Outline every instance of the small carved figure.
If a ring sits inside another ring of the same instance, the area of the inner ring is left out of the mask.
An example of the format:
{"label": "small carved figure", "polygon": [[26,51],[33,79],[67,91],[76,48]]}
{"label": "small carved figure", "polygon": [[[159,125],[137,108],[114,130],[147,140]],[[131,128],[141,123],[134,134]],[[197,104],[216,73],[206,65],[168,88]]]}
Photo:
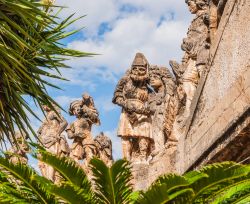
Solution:
{"label": "small carved figure", "polygon": [[[64,135],[62,135],[63,132],[67,126],[67,122],[61,114],[59,108],[55,106],[54,105],[55,110],[47,106],[43,106],[43,110],[44,110],[46,114],[46,118],[42,124],[38,131],[38,135],[41,145],[44,146],[46,150],[56,155],[61,156],[67,156],[69,153],[69,148],[68,144]],[[54,182],[56,178],[55,177],[56,173],[55,171],[51,166],[39,161],[39,167],[43,176],[49,179]]]}
{"label": "small carved figure", "polygon": [[26,141],[27,138],[25,134],[26,133],[16,132],[15,136],[16,142],[18,144],[15,144],[13,140],[13,146],[6,152],[8,160],[14,164],[19,164],[17,163],[26,164],[28,163],[28,158],[26,154],[29,150],[29,147]]}
{"label": "small carved figure", "polygon": [[177,139],[171,138],[171,132],[172,126],[174,119],[175,109],[176,109],[174,101],[174,92],[176,88],[176,85],[174,80],[168,69],[164,67],[151,66],[149,70],[149,75],[150,79],[149,83],[153,90],[149,95],[149,103],[150,109],[152,113],[152,132],[154,143],[154,149],[155,149],[154,153],[159,153],[163,149],[166,142],[176,142]]}
{"label": "small carved figure", "polygon": [[113,162],[112,151],[112,142],[110,138],[106,136],[105,136],[103,132],[102,132],[97,136],[96,136],[95,140],[98,152],[98,157],[109,167],[111,167]]}
{"label": "small carved figure", "polygon": [[120,136],[122,140],[123,157],[129,161],[134,160],[140,159],[142,161],[146,161],[151,151],[150,148],[152,141],[152,133],[151,129],[152,123],[151,115],[148,105],[148,98],[149,90],[147,85],[149,77],[148,74],[149,63],[148,62],[142,53],[137,53],[130,69],[123,78],[119,81],[115,91],[113,99],[113,103],[114,103],[122,107],[122,111],[119,124],[118,131],[118,136]]}
{"label": "small carved figure", "polygon": [[97,151],[96,146],[91,134],[91,129],[93,124],[100,125],[98,112],[96,109],[92,97],[85,93],[82,100],[77,100],[73,101],[70,105],[69,111],[70,115],[76,115],[76,120],[68,126],[66,130],[68,135],[69,139],[73,139],[73,143],[71,149],[70,157],[74,159],[76,162],[80,163],[81,160],[85,159],[84,166],[86,170],[91,159],[96,155],[97,155]]}
{"label": "small carved figure", "polygon": [[187,37],[183,39],[182,48],[185,52],[186,58],[185,67],[185,71],[182,76],[183,89],[186,95],[186,100],[184,118],[188,117],[190,113],[191,102],[194,96],[199,79],[202,75],[205,70],[207,62],[208,64],[210,43],[209,38],[209,24],[208,3],[206,0],[186,0],[187,5],[188,4],[190,12],[193,14],[196,14],[196,16],[193,20],[188,30]]}

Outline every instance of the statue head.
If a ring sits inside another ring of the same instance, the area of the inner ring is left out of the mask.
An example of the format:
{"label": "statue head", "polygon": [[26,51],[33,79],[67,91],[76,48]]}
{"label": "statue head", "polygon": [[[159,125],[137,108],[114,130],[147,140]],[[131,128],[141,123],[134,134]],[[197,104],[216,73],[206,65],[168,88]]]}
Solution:
{"label": "statue head", "polygon": [[132,80],[137,82],[144,81],[148,79],[148,67],[149,65],[147,60],[143,54],[141,53],[136,53],[136,55],[132,64],[130,73],[131,77]]}
{"label": "statue head", "polygon": [[85,91],[82,95],[82,101],[83,105],[88,105],[86,106],[90,105],[93,105],[94,101],[93,103],[93,98],[86,92]]}
{"label": "statue head", "polygon": [[45,112],[48,112],[52,109],[50,107],[46,105],[42,105],[42,107]]}
{"label": "statue head", "polygon": [[149,74],[150,84],[156,92],[160,91],[167,84],[167,80],[171,80],[172,82],[172,77],[169,71],[166,67],[159,67],[155,65],[152,65],[149,70]]}
{"label": "statue head", "polygon": [[[51,109],[48,105],[42,105],[42,107],[45,112],[49,112],[52,111],[52,107]],[[61,112],[60,107],[59,109],[58,105],[54,104],[52,104],[53,107],[56,112],[59,113]]]}
{"label": "statue head", "polygon": [[95,141],[96,142],[98,143],[99,148],[104,149],[106,150],[106,154],[112,158],[112,143],[111,139],[102,132],[100,134],[96,136]]}
{"label": "statue head", "polygon": [[[23,131],[17,131],[19,132],[15,132],[15,142],[12,138],[11,141],[14,144],[16,142],[20,149],[24,151],[28,151],[29,147],[26,141],[28,139],[28,135]],[[16,146],[15,148],[17,148]]]}
{"label": "statue head", "polygon": [[70,105],[69,110],[69,114],[72,115],[76,115],[74,116],[79,117],[83,114],[82,109],[82,100],[77,100],[73,101]]}
{"label": "statue head", "polygon": [[149,81],[150,85],[154,88],[155,91],[157,91],[162,87],[164,86],[162,78],[161,71],[156,65],[154,65],[150,67],[149,72]]}
{"label": "statue head", "polygon": [[196,14],[198,11],[199,10],[205,10],[208,6],[209,5],[208,0],[186,0],[184,1],[188,4],[189,10],[192,14]]}

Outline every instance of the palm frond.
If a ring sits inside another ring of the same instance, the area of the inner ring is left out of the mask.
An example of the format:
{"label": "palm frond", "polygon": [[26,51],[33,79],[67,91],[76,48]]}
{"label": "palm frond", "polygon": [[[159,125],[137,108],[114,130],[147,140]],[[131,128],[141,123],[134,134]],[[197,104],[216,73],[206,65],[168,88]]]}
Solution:
{"label": "palm frond", "polygon": [[[60,43],[64,39],[74,34],[76,31],[64,32],[70,24],[76,22],[72,15],[65,19],[61,20],[48,11],[48,6],[37,1],[29,0],[0,0],[0,76],[1,80],[0,85],[0,134],[1,132],[0,142],[3,142],[3,135],[12,143],[14,140],[15,127],[28,135],[28,129],[35,135],[35,133],[30,125],[29,119],[27,116],[27,112],[36,117],[36,115],[29,107],[23,96],[29,96],[41,107],[42,103],[54,109],[52,105],[57,103],[47,94],[46,86],[60,88],[46,81],[47,78],[64,80],[60,73],[60,69],[69,67],[64,62],[69,57],[84,57],[93,55],[94,54],[69,49]],[[53,74],[55,72],[58,74]]]}
{"label": "palm frond", "polygon": [[185,201],[190,201],[194,194],[193,190],[190,188],[186,188],[191,184],[183,177],[178,175],[172,174],[169,174],[162,176],[155,181],[148,190],[144,193],[142,192],[141,198],[138,203],[146,204],[153,203],[166,203],[171,201],[174,200],[177,202],[175,199],[179,196],[182,201],[181,197],[185,197]]}
{"label": "palm frond", "polygon": [[65,180],[82,189],[86,190],[86,192],[91,192],[91,183],[89,182],[87,177],[84,171],[81,167],[76,164],[76,162],[66,157],[59,157],[49,152],[38,146],[37,145],[38,149],[37,154],[34,154],[35,157],[44,162],[50,165],[57,171],[62,175]]}
{"label": "palm frond", "polygon": [[191,186],[194,190],[195,194],[194,201],[195,203],[204,202],[210,195],[223,189],[227,186],[232,184],[236,181],[244,180],[246,177],[250,172],[250,166],[248,165],[242,165],[232,162],[225,162],[221,163],[217,163],[206,166],[202,168],[199,172],[209,175],[207,176],[209,177],[201,179],[191,185]]}
{"label": "palm frond", "polygon": [[232,185],[228,186],[221,191],[219,195],[217,193],[217,198],[214,199],[211,203],[215,204],[218,203],[231,203],[238,200],[238,199],[246,196],[250,196],[250,179],[243,181],[236,183],[235,183]]}
{"label": "palm frond", "polygon": [[59,185],[51,185],[48,189],[49,192],[58,197],[62,200],[71,204],[77,204],[81,203],[88,204],[96,204],[96,199],[94,199],[91,192],[88,193],[87,194],[85,189],[80,189],[80,188],[73,185],[69,182],[64,182]]}
{"label": "palm frond", "polygon": [[93,175],[92,179],[94,183],[95,195],[99,201],[98,203],[115,204],[124,204],[134,202],[131,195],[132,191],[132,187],[131,182],[132,176],[129,163],[124,160],[119,160],[114,163],[111,168],[107,167],[104,162],[98,159],[91,159],[91,168]]}
{"label": "palm frond", "polygon": [[40,176],[31,168],[26,165],[20,164],[14,164],[10,162],[6,158],[0,157],[0,166],[6,171],[14,177],[14,179],[17,179],[22,182],[24,186],[25,186],[31,190],[34,196],[36,196],[37,200],[41,203],[48,203],[50,204],[57,203],[55,198],[46,191],[46,186],[50,185],[52,183],[51,182],[44,178]]}

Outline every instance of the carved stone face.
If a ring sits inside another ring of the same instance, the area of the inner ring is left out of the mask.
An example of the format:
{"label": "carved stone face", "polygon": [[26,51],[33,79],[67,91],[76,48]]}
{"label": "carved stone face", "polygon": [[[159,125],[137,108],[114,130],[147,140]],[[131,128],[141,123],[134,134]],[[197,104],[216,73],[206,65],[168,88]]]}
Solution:
{"label": "carved stone face", "polygon": [[131,77],[133,81],[140,82],[145,81],[148,77],[147,73],[147,69],[146,66],[142,66],[136,65],[137,66],[132,66],[131,71]]}
{"label": "carved stone face", "polygon": [[73,107],[73,114],[78,117],[80,117],[82,114],[82,109],[81,104],[75,104]]}
{"label": "carved stone face", "polygon": [[146,75],[147,71],[146,67],[142,66],[133,66],[132,69],[132,74],[140,76],[142,76]]}
{"label": "carved stone face", "polygon": [[194,0],[190,0],[192,1],[188,1],[188,3],[189,11],[193,14],[197,13],[198,9],[198,7]]}
{"label": "carved stone face", "polygon": [[47,105],[43,105],[42,107],[44,111],[49,112],[51,110]]}
{"label": "carved stone face", "polygon": [[150,77],[150,85],[155,89],[153,90],[158,90],[159,88],[163,86],[163,82],[162,81],[158,75],[154,75]]}

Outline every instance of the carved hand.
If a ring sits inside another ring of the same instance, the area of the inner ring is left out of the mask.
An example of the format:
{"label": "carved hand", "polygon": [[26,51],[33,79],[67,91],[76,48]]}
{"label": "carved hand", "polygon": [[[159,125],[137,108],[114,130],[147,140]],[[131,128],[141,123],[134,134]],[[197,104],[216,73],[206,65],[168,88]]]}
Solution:
{"label": "carved hand", "polygon": [[136,106],[128,101],[125,106],[125,110],[130,113],[135,113],[149,115],[151,111],[150,110],[148,107],[144,106]]}

